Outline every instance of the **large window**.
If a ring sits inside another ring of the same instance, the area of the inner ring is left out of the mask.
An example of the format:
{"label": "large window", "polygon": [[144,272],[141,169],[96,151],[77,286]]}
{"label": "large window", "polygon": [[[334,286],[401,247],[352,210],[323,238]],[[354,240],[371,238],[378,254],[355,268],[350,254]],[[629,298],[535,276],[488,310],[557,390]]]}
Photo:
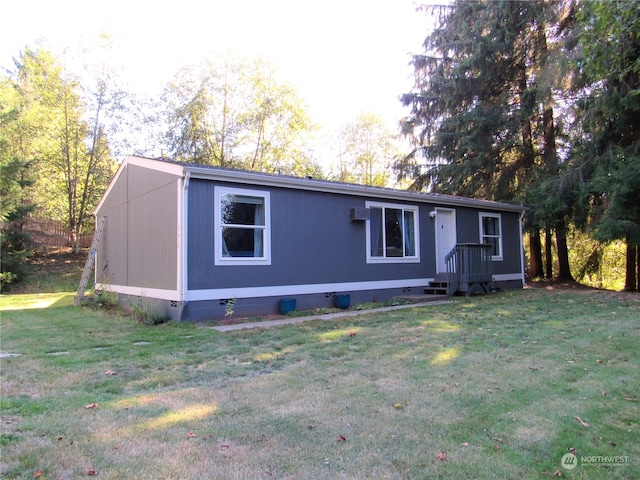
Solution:
{"label": "large window", "polygon": [[269,193],[256,191],[219,187],[216,188],[215,205],[216,214],[215,219],[215,256],[216,264],[249,265],[261,264],[266,265],[270,264],[270,220]]}
{"label": "large window", "polygon": [[480,212],[480,239],[482,243],[490,245],[490,253],[493,260],[502,260],[502,239],[501,218],[500,214]]}
{"label": "large window", "polygon": [[414,262],[419,261],[418,233],[418,207],[387,204],[369,203],[365,206],[370,209],[370,218],[368,222],[367,239],[367,261],[371,263],[380,262],[401,262],[405,261]]}

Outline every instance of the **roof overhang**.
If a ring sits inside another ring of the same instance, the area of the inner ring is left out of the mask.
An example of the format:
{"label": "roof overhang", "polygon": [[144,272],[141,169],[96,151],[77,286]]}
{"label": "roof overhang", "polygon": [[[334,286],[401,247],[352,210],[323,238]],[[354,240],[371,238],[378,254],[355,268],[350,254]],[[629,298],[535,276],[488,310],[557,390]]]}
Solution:
{"label": "roof overhang", "polygon": [[495,211],[522,212],[527,209],[520,205],[461,197],[449,195],[419,192],[361,185],[281,175],[276,175],[217,167],[195,165],[175,162],[163,159],[150,159],[130,156],[126,158],[124,162],[184,176],[189,175],[191,179],[215,180],[233,183],[302,190],[381,199],[396,201],[436,204],[440,206],[481,208]]}

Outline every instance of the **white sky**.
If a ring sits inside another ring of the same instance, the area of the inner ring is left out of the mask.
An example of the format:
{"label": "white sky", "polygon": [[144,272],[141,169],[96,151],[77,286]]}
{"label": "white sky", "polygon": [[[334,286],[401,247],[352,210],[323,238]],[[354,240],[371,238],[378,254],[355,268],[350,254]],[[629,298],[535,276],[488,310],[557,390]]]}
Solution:
{"label": "white sky", "polygon": [[247,56],[261,56],[274,65],[280,78],[292,84],[306,101],[311,118],[327,130],[333,130],[353,120],[362,110],[382,114],[393,127],[408,112],[401,107],[398,96],[409,91],[412,84],[409,54],[420,52],[422,44],[432,21],[424,12],[415,12],[415,0],[333,0],[313,1],[291,0],[184,0],[177,2],[138,0],[30,0],[10,2],[3,6],[3,24],[0,30],[0,67],[12,67],[12,61],[27,45],[33,48],[41,38],[54,53],[95,45],[102,31],[114,40],[113,53],[121,77],[147,93],[157,91],[185,64],[193,64],[231,48]]}

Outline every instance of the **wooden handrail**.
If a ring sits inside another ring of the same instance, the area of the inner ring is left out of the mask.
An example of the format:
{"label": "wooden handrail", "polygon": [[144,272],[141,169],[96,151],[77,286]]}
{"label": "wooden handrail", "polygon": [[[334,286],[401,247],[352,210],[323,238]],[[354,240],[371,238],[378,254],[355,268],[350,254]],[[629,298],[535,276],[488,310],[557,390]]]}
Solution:
{"label": "wooden handrail", "polygon": [[486,244],[478,244],[467,243],[463,244],[458,244],[446,255],[445,260],[447,268],[447,295],[453,295],[463,287],[467,293],[472,285],[476,283],[484,286],[492,281],[492,259],[490,251],[490,245]]}

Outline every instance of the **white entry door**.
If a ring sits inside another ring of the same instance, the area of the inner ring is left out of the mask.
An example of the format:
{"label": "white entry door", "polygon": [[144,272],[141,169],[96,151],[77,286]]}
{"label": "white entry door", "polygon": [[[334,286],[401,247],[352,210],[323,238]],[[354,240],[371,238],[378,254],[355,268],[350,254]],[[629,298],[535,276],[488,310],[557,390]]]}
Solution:
{"label": "white entry door", "polygon": [[435,236],[437,263],[437,273],[444,273],[447,271],[446,267],[445,256],[456,246],[456,225],[455,210],[449,209],[443,209],[437,208],[435,219],[436,229]]}

